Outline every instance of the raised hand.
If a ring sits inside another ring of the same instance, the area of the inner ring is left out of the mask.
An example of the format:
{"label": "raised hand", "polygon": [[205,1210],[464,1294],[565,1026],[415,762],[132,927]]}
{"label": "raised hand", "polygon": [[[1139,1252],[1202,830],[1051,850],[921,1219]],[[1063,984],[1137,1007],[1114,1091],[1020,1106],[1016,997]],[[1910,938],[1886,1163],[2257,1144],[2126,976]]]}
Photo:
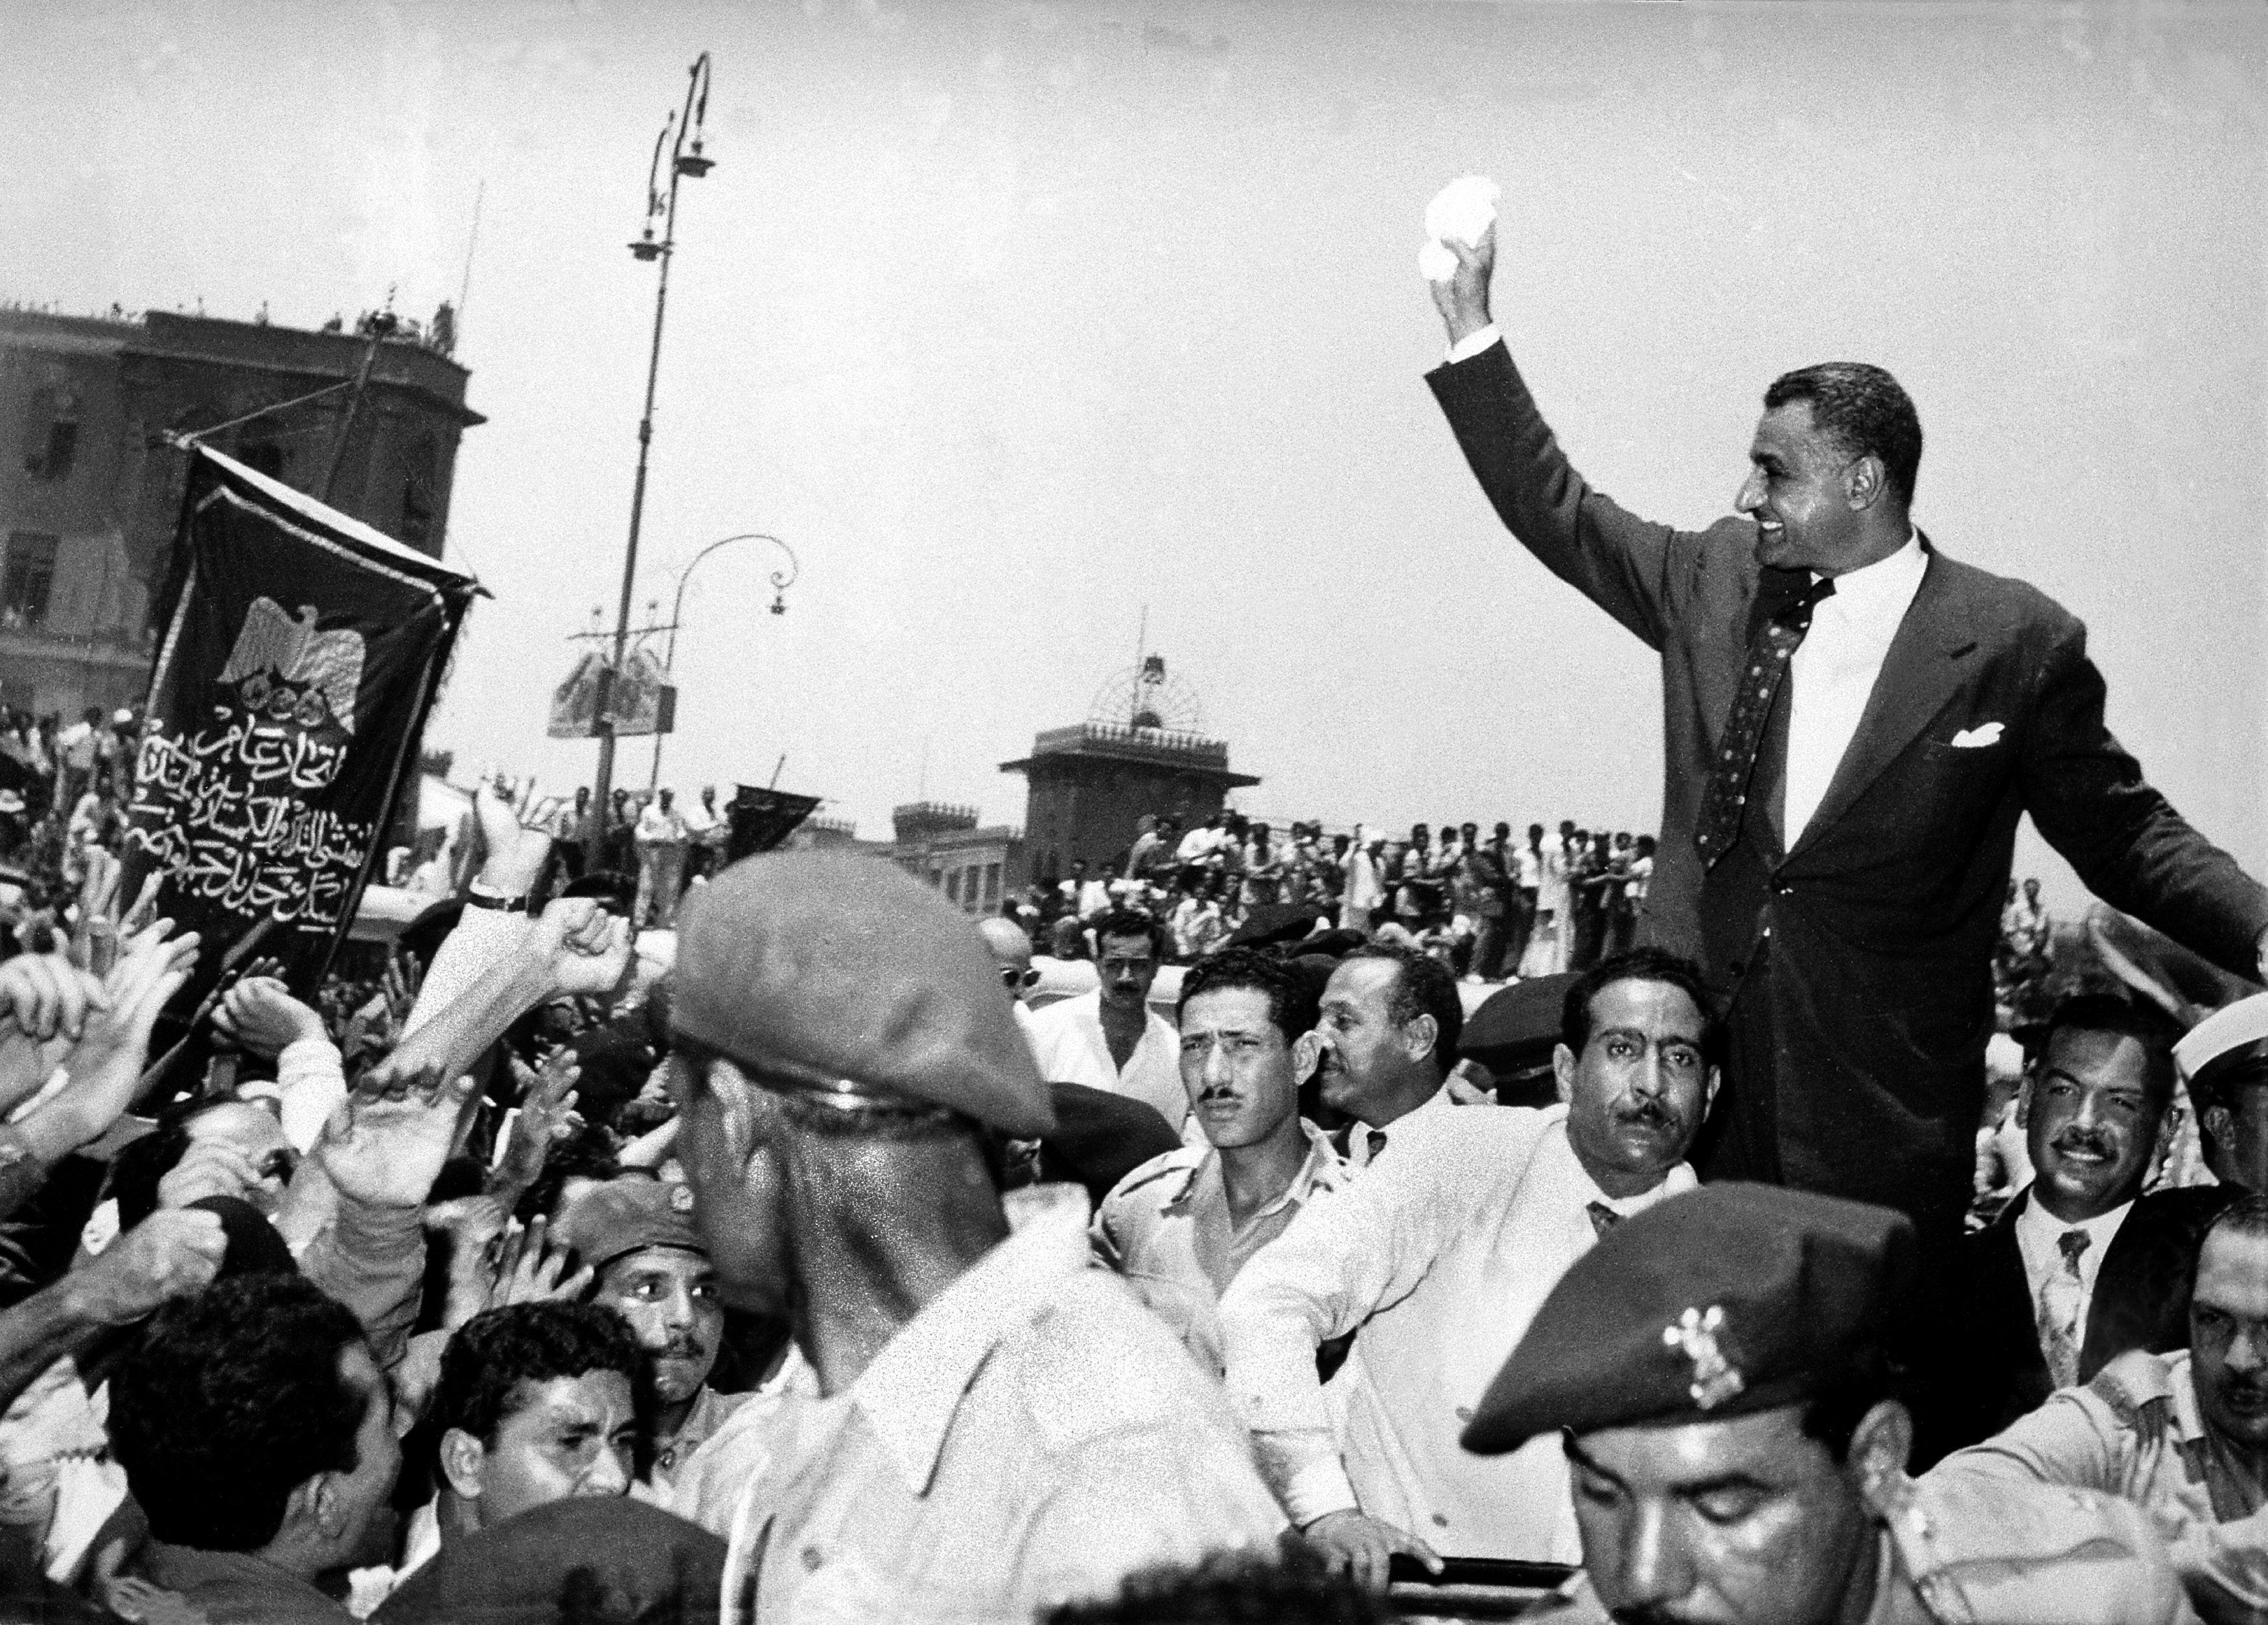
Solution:
{"label": "raised hand", "polygon": [[260,1185],[261,1177],[247,1154],[227,1140],[195,1140],[186,1150],[180,1161],[159,1180],[158,1190],[160,1209],[182,1209],[210,1196],[244,1197]]}
{"label": "raised hand", "polygon": [[1443,316],[1453,345],[1491,323],[1490,287],[1495,252],[1495,225],[1492,222],[1476,244],[1467,244],[1452,237],[1442,243],[1458,260],[1457,270],[1447,281],[1428,283],[1437,309]]}
{"label": "raised hand", "polygon": [[171,1299],[195,1293],[214,1280],[226,1251],[226,1239],[219,1216],[211,1212],[159,1210],[114,1242],[99,1255],[81,1265],[67,1278],[82,1317],[99,1324],[122,1327],[141,1320]]}
{"label": "raised hand", "polygon": [[422,1221],[428,1231],[444,1233],[450,1239],[448,1283],[442,1312],[443,1329],[453,1332],[487,1306],[494,1279],[496,1248],[511,1219],[507,1205],[497,1196],[485,1195],[452,1199],[428,1206]]}
{"label": "raised hand", "polygon": [[583,1125],[575,1109],[580,1066],[574,1052],[561,1046],[548,1055],[540,1072],[532,1071],[514,1056],[512,1069],[522,1085],[522,1098],[492,1184],[494,1188],[524,1191],[535,1183],[554,1145],[571,1137]]}
{"label": "raised hand", "polygon": [[87,1011],[106,1010],[109,997],[99,977],[72,965],[63,955],[20,954],[0,963],[0,1115],[41,1088],[83,1033]]}
{"label": "raised hand", "polygon": [[551,968],[551,996],[585,994],[606,996],[614,992],[627,974],[632,952],[628,923],[606,912],[593,898],[574,898],[554,901],[542,914],[531,947],[546,957]]}
{"label": "raised hand", "polygon": [[187,981],[194,967],[201,940],[195,932],[172,938],[172,921],[161,920],[131,938],[104,987],[108,1006],[88,1018],[81,1042],[65,1062],[67,1083],[35,1116],[54,1115],[79,1144],[101,1136],[132,1104],[142,1083],[152,1028],[159,1012]]}
{"label": "raised hand", "polygon": [[530,893],[543,872],[549,856],[559,804],[557,798],[536,798],[534,779],[515,783],[499,773],[484,776],[475,795],[475,811],[487,857],[478,878],[482,884],[504,895],[518,898]]}
{"label": "raised hand", "polygon": [[515,1224],[506,1231],[495,1282],[487,1304],[491,1308],[533,1302],[574,1302],[590,1284],[594,1272],[587,1267],[568,1271],[573,1251],[565,1243],[549,1241],[547,1219],[540,1215],[524,1227]]}
{"label": "raised hand", "polygon": [[270,1059],[294,1042],[306,1038],[327,1039],[327,1031],[318,1012],[291,996],[284,983],[270,975],[253,975],[239,980],[230,988],[213,1016],[214,1026],[247,1050]]}
{"label": "raised hand", "polygon": [[423,1205],[451,1151],[460,1119],[473,1094],[474,1080],[468,1076],[451,1076],[438,1062],[407,1066],[392,1059],[372,1066],[330,1115],[314,1154],[339,1195],[379,1208],[412,1208]]}

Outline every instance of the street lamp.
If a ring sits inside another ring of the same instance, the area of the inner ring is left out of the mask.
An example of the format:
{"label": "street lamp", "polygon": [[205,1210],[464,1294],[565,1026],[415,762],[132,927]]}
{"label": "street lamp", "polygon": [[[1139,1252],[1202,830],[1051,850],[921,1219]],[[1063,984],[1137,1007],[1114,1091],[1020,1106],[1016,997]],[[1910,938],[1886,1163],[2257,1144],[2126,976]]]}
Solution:
{"label": "street lamp", "polygon": [[[705,176],[715,162],[703,153],[705,110],[710,91],[711,58],[704,50],[691,65],[682,113],[671,113],[658,136],[649,166],[645,214],[640,238],[629,246],[637,261],[659,262],[644,408],[637,430],[639,446],[611,665],[600,688],[597,720],[600,745],[593,803],[603,811],[609,804],[615,740],[609,717],[613,676],[620,672],[625,659],[651,442],[669,268],[674,248],[674,227],[680,180]],[[664,148],[671,153],[666,193],[660,190],[659,173]],[[663,232],[658,241],[653,234],[659,219]]]}
{"label": "street lamp", "polygon": [[[764,533],[746,533],[723,538],[704,547],[688,564],[680,574],[668,624],[668,636],[664,661],[665,673],[674,673],[674,644],[681,619],[681,606],[686,588],[696,567],[713,553],[728,545],[751,540],[767,541],[778,548],[789,561],[785,571],[773,570],[770,578],[776,593],[769,610],[776,616],[786,614],[784,590],[794,583],[799,572],[799,564],[792,548],[778,537]],[[659,768],[666,736],[656,732],[649,786],[650,795],[658,787]]]}

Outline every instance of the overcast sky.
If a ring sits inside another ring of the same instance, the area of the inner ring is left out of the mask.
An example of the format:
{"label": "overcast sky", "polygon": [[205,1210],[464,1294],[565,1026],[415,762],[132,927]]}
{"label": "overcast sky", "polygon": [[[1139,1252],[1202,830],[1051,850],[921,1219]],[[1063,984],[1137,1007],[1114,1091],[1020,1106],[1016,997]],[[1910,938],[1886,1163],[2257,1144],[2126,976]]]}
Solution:
{"label": "overcast sky", "polygon": [[[1274,818],[1544,820],[1648,827],[1659,809],[1660,689],[1647,651],[1516,549],[1484,504],[1422,381],[1441,335],[1414,263],[1425,202],[1448,178],[1478,171],[1506,188],[1497,300],[1522,364],[1577,467],[1631,508],[1692,526],[1729,510],[1764,383],[1788,366],[1845,357],[1889,365],[1917,398],[1927,436],[1916,517],[1948,555],[2035,582],[2088,620],[2117,731],[2194,822],[2268,869],[2264,700],[2264,69],[2268,8],[1895,4],[14,4],[0,61],[0,295],[77,310],[183,306],[308,326],[384,301],[421,320],[464,285],[476,188],[485,184],[460,349],[480,412],[459,459],[448,554],[486,582],[428,742],[569,783],[589,777],[594,747],[543,740],[544,704],[595,604],[614,604],[627,521],[654,275],[630,256],[652,140],[701,48],[715,53],[710,176],[683,191],[638,597],[666,599],[695,551],[735,531],[777,532],[802,561],[786,616],[763,614],[777,554],[747,543],[711,558],[689,590],[665,784],[751,780],[826,796],[871,837],[918,790],[1020,823],[1023,783],[997,771],[1135,660],[1139,621],[1259,787],[1241,803]],[[616,782],[644,783],[649,745],[629,742]]]}

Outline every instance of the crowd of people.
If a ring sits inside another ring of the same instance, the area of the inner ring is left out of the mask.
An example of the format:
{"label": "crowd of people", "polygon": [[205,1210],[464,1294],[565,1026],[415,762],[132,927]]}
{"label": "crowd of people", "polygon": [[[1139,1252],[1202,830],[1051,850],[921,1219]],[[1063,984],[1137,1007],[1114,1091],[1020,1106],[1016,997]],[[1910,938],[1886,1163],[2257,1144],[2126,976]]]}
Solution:
{"label": "crowd of people", "polygon": [[1255,923],[1272,928],[1289,908],[1330,914],[1335,923],[1416,945],[1476,982],[1583,969],[1631,946],[1653,868],[1654,836],[1582,829],[1564,820],[1554,835],[1535,823],[1521,842],[1504,821],[1485,836],[1476,823],[1415,824],[1404,841],[1364,827],[1327,836],[1321,824],[1295,821],[1279,836],[1266,824],[1225,807],[1185,830],[1173,814],[1144,814],[1127,851],[1090,870],[1085,858],[1073,858],[1068,875],[1040,877],[1011,910],[1051,951],[1064,958],[1092,957],[1091,923],[1114,908],[1138,908],[1166,923],[1171,956],[1186,963],[1217,950]]}

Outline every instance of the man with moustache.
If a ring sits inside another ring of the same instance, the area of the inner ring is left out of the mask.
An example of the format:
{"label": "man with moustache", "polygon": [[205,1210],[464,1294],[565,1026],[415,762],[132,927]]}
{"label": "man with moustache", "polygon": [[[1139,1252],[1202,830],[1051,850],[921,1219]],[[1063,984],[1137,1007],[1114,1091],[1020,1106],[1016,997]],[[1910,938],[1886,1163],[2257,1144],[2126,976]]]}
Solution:
{"label": "man with moustache", "polygon": [[725,1316],[718,1278],[694,1218],[694,1196],[689,1186],[644,1179],[611,1180],[578,1197],[564,1217],[561,1231],[584,1266],[594,1272],[589,1301],[615,1310],[628,1322],[648,1361],[655,1408],[650,1421],[651,1478],[657,1491],[666,1496],[674,1471],[746,1401],[747,1394],[719,1394],[707,1385],[721,1346]]}
{"label": "man with moustache", "polygon": [[[1644,949],[1596,967],[1568,989],[1553,1062],[1561,1106],[1410,1113],[1394,1124],[1392,1150],[1329,1201],[1309,1207],[1232,1283],[1220,1303],[1228,1390],[1273,1487],[1304,1536],[1336,1567],[1381,1590],[1395,1552],[1437,1565],[1436,1549],[1464,1556],[1575,1562],[1580,1549],[1556,1438],[1496,1461],[1472,1458],[1457,1443],[1485,1384],[1566,1268],[1625,1219],[1695,1182],[1683,1160],[1717,1087],[1719,1029],[1697,972],[1689,962]],[[1359,1332],[1328,1399],[1315,1375],[1320,1344]]]}
{"label": "man with moustache", "polygon": [[1199,961],[1184,978],[1177,1011],[1182,1082],[1204,1143],[1166,1152],[1132,1169],[1101,1203],[1090,1232],[1095,1254],[1181,1335],[1185,1345],[1207,1370],[1221,1365],[1216,1306],[1219,1296],[1254,1255],[1281,1234],[1307,1204],[1341,1188],[1349,1174],[1328,1136],[1300,1115],[1299,1091],[1316,1062],[1315,1001],[1307,983],[1272,954],[1234,947]]}
{"label": "man with moustache", "polygon": [[1325,986],[1316,1026],[1318,1087],[1324,1105],[1354,1120],[1347,1130],[1345,1153],[1351,1165],[1362,1168],[1384,1151],[1397,1125],[1456,1108],[1446,1085],[1463,1020],[1454,976],[1444,964],[1408,945],[1374,945],[1355,949],[1338,963]]}
{"label": "man with moustache", "polygon": [[2036,1176],[1990,1226],[1963,1241],[1963,1265],[1969,1301],[1963,1372],[1966,1423],[1955,1442],[1981,1439],[2038,1406],[2051,1391],[2090,1380],[2110,1360],[2133,1348],[2157,1353],[2183,1347],[2188,1336],[2189,1270],[2203,1231],[2233,1195],[2219,1186],[2142,1192],[2173,1090],[2172,1033],[2162,1018],[2114,994],[2067,998],[2051,1012],[2016,1109]]}
{"label": "man with moustache", "polygon": [[2186,1348],[2164,1355],[2133,1349],[2110,1363],[2086,1386],[2063,1389],[1998,1436],[1945,1458],[1923,1481],[1926,1486],[1971,1487],[1987,1495],[2013,1482],[2050,1484],[2123,1497],[2146,1511],[2172,1549],[2173,1561],[2199,1614],[2210,1621],[2268,1619],[2268,1198],[2245,1195],[2213,1219],[2197,1254]]}
{"label": "man with moustache", "polygon": [[1911,1225],[1894,1211],[1781,1188],[1728,1181],[1668,1200],[1618,1229],[1565,1273],[1480,1401],[1463,1443],[1485,1457],[1545,1444],[1570,1469],[1585,1573],[1528,1618],[1562,1625],[2194,1625],[2164,1545],[2141,1510],[2110,1494],[1906,1474],[1912,1418],[1893,1393],[1886,1331],[1916,1254]]}
{"label": "man with moustache", "polygon": [[1050,1083],[1075,1083],[1128,1097],[1151,1107],[1179,1130],[1188,1113],[1177,1062],[1178,1038],[1173,1025],[1148,1006],[1148,994],[1170,951],[1165,925],[1145,913],[1111,908],[1095,923],[1100,986],[1091,992],[1059,1001],[1032,1014],[1027,1031],[1042,1076]]}

